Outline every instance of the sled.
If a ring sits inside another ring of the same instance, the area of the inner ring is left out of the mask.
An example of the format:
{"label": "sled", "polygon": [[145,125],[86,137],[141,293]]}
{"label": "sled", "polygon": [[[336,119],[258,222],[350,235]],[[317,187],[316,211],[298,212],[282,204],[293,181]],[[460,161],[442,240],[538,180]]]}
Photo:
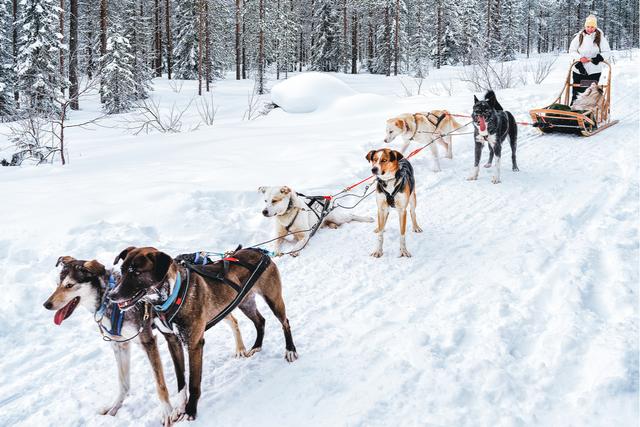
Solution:
{"label": "sled", "polygon": [[533,121],[533,126],[538,127],[541,132],[546,133],[556,132],[577,134],[588,137],[616,124],[619,120],[611,120],[610,109],[611,65],[606,61],[601,62],[607,65],[608,71],[603,83],[597,86],[602,89],[603,97],[601,101],[594,109],[587,111],[572,111],[570,107],[571,97],[571,88],[576,87],[589,87],[593,81],[589,80],[584,80],[577,84],[573,83],[572,68],[580,61],[575,61],[570,65],[565,84],[559,96],[548,107],[530,110],[530,114]]}

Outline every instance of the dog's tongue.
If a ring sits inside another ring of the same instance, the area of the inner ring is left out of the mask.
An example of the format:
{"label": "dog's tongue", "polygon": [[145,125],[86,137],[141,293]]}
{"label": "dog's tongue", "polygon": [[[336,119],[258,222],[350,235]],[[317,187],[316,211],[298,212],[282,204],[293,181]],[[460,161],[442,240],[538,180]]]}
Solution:
{"label": "dog's tongue", "polygon": [[484,117],[480,116],[479,117],[479,126],[481,131],[485,131],[486,129],[486,123]]}
{"label": "dog's tongue", "polygon": [[76,300],[74,299],[67,304],[56,312],[54,316],[54,322],[56,325],[60,325],[64,320],[70,316],[75,308],[76,304]]}

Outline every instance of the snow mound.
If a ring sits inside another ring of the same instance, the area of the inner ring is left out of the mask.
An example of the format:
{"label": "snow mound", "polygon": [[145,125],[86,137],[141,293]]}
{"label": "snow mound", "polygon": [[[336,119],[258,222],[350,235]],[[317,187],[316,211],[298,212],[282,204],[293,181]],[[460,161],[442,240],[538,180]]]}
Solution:
{"label": "snow mound", "polygon": [[337,78],[330,75],[317,72],[311,72],[298,75],[279,83],[272,88],[271,93],[272,102],[279,106],[288,113],[307,113],[316,111],[325,108],[341,98],[353,95],[357,93],[346,84]]}

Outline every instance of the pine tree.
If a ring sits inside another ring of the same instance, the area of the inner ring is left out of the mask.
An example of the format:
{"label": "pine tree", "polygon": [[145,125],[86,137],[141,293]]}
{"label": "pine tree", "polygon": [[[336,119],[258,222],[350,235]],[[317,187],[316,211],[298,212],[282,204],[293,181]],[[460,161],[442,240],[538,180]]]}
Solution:
{"label": "pine tree", "polygon": [[57,112],[56,97],[61,93],[62,81],[59,71],[58,64],[60,52],[63,47],[60,41],[63,37],[59,34],[58,19],[59,9],[56,4],[55,0],[23,0],[20,9],[20,17],[18,24],[21,30],[20,45],[18,56],[18,77],[19,87],[24,96],[23,107],[39,114],[46,115]]}
{"label": "pine tree", "polygon": [[122,35],[122,29],[118,23],[111,28],[110,35],[107,40],[107,52],[105,56],[102,60],[104,66],[101,72],[102,89],[103,97],[103,109],[110,114],[126,112],[131,109],[136,99],[136,84],[133,69],[135,65],[135,60],[131,52],[131,45],[128,39]]}
{"label": "pine tree", "polygon": [[339,17],[337,8],[334,0],[315,0],[313,19],[317,22],[312,37],[315,42],[312,47],[311,68],[315,70],[324,71],[338,71],[340,62],[339,29]]}
{"label": "pine tree", "polygon": [[183,0],[175,3],[175,21],[173,27],[176,38],[173,51],[174,69],[175,77],[179,79],[197,79],[198,75],[198,32],[196,10],[196,0]]}
{"label": "pine tree", "polygon": [[152,70],[146,47],[147,42],[150,29],[150,19],[143,16],[140,10],[137,6],[138,0],[125,0],[123,5],[126,12],[122,14],[123,30],[122,36],[129,42],[130,48],[130,53],[133,57],[132,76],[134,83],[134,88],[133,95],[134,99],[144,99],[148,97],[148,92],[151,88]]}

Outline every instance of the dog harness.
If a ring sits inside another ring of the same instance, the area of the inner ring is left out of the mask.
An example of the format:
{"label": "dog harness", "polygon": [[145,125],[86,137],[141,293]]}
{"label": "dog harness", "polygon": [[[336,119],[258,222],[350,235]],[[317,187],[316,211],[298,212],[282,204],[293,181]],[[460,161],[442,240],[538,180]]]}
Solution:
{"label": "dog harness", "polygon": [[385,194],[386,200],[388,205],[393,208],[395,207],[395,197],[404,186],[407,181],[408,181],[411,194],[413,192],[415,185],[415,179],[413,175],[413,169],[411,165],[407,160],[403,158],[398,162],[400,166],[394,178],[399,182],[391,193],[385,190],[385,182],[378,177],[377,180],[377,190]]}
{"label": "dog harness", "polygon": [[122,336],[122,329],[124,321],[125,312],[119,308],[118,303],[111,303],[111,312],[109,317],[111,328],[106,328],[102,322],[105,313],[108,306],[108,293],[116,286],[115,277],[111,271],[108,281],[108,284],[104,292],[100,306],[94,315],[94,319],[104,340],[107,341],[124,342],[129,341],[137,337],[144,328],[146,319],[148,321],[149,315],[148,304],[145,304],[145,310],[142,323],[137,333],[132,337],[122,340],[117,340],[110,337],[116,336]]}
{"label": "dog harness", "polygon": [[324,219],[331,211],[331,204],[332,196],[308,196],[301,193],[296,192],[297,195],[306,199],[307,199],[306,205],[307,205],[317,218],[317,222],[314,226],[311,231],[310,238],[314,235],[322,223]]}
{"label": "dog harness", "polygon": [[[189,285],[189,276],[191,271],[202,276],[219,281],[233,289],[237,295],[225,308],[207,323],[205,331],[212,327],[223,319],[239,305],[271,262],[270,258],[265,250],[256,248],[249,248],[245,250],[252,250],[260,253],[261,257],[256,265],[243,262],[232,255],[242,248],[239,246],[235,251],[218,261],[213,262],[207,266],[194,264],[189,261],[194,258],[193,254],[186,254],[180,255],[175,259],[186,269],[187,279],[184,286],[175,285],[171,296],[161,305],[157,305],[153,307],[164,326],[171,330],[173,320],[184,303]],[[251,273],[243,284],[236,283],[228,277],[229,265],[237,265],[244,268]],[[223,266],[218,271],[212,270],[212,266]]]}

